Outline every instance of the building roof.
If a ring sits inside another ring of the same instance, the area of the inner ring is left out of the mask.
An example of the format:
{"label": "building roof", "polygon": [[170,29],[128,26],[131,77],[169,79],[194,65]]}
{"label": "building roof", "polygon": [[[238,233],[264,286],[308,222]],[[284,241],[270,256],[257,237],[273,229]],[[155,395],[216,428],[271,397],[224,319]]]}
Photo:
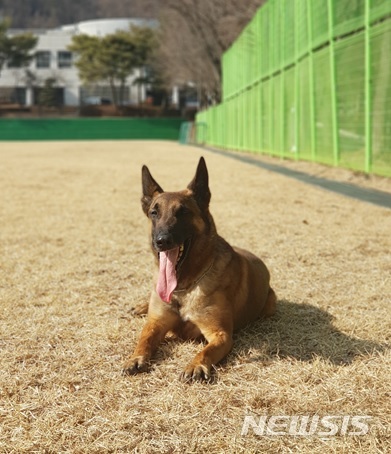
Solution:
{"label": "building roof", "polygon": [[119,30],[127,31],[131,26],[155,28],[158,26],[158,21],[150,19],[130,18],[119,18],[117,19],[102,19],[83,21],[76,24],[66,25],[61,27],[62,30],[71,32],[77,34],[86,34],[94,36],[103,36],[114,33]]}
{"label": "building roof", "polygon": [[85,34],[93,36],[103,36],[114,33],[119,30],[127,31],[132,26],[153,28],[157,28],[158,24],[158,21],[154,19],[130,18],[119,18],[115,19],[100,19],[77,22],[79,23],[65,25],[57,28],[49,29],[9,29],[8,32],[11,35],[16,35],[28,31],[36,35],[57,34],[67,34],[71,35],[78,34]]}

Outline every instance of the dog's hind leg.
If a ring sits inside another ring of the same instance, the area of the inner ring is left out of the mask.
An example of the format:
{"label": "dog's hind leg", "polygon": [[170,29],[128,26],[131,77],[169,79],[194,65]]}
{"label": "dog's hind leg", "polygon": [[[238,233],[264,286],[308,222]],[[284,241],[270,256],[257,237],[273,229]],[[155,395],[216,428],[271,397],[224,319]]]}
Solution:
{"label": "dog's hind leg", "polygon": [[261,314],[262,315],[260,316],[265,318],[274,315],[276,311],[277,298],[276,294],[272,288],[270,286],[266,302]]}

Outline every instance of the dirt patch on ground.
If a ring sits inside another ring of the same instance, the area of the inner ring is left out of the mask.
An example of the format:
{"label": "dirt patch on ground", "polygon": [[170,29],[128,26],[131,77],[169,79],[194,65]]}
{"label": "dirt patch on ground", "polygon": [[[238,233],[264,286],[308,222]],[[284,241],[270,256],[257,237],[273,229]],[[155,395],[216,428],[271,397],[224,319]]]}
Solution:
{"label": "dirt patch on ground", "polygon": [[[0,452],[173,452],[178,453],[263,452],[388,452],[391,448],[389,423],[391,412],[389,378],[391,235],[391,210],[340,196],[265,170],[200,149],[169,142],[90,142],[0,143],[0,305],[0,359]],[[272,274],[272,284],[279,296],[279,310],[274,318],[253,325],[237,335],[234,350],[217,369],[214,385],[185,385],[177,379],[183,368],[201,348],[195,343],[167,343],[162,346],[150,373],[128,378],[121,377],[121,365],[133,348],[145,320],[131,317],[131,306],[148,298],[154,271],[148,247],[147,224],[139,204],[141,164],[146,163],[157,180],[166,190],[182,189],[193,177],[200,153],[204,155],[209,169],[212,195],[211,208],[219,233],[233,244],[249,249],[264,259]],[[262,436],[250,427],[247,435],[240,435],[246,414],[258,421],[260,416],[336,416],[337,433],[320,425],[311,436]],[[386,191],[390,188],[388,179],[369,181],[342,170],[345,179]],[[365,435],[351,435],[358,430],[348,418],[343,429],[343,416],[368,416],[369,432]],[[316,167],[323,176],[341,178],[340,170]],[[312,164],[292,163],[297,168],[306,172]]]}

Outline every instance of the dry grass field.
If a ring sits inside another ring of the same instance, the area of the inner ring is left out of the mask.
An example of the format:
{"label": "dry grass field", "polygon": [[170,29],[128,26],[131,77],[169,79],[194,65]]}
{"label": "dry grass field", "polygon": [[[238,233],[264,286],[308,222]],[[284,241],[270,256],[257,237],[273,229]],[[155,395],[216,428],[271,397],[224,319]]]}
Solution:
{"label": "dry grass field", "polygon": [[[391,452],[391,357],[390,353],[391,243],[391,211],[321,190],[277,174],[209,152],[168,142],[100,142],[0,143],[0,453],[384,453]],[[277,314],[267,321],[257,322],[235,336],[235,347],[223,364],[216,366],[214,384],[183,384],[177,379],[184,366],[202,347],[196,343],[167,342],[162,346],[149,373],[134,377],[121,377],[122,362],[132,351],[145,319],[132,317],[131,306],[148,298],[154,272],[148,245],[147,221],[139,205],[141,164],[146,163],[157,180],[167,191],[181,189],[192,179],[200,154],[207,159],[212,195],[211,210],[221,235],[234,244],[251,250],[267,262],[279,300]],[[310,436],[258,434],[250,427],[248,434],[241,434],[245,416],[251,415],[257,423],[261,415],[275,416],[312,417],[336,416],[337,434],[323,426]],[[369,416],[367,435],[353,435],[357,427],[340,427],[343,416]],[[391,191],[390,180],[382,180],[381,189]],[[307,163],[305,170],[320,169]]]}

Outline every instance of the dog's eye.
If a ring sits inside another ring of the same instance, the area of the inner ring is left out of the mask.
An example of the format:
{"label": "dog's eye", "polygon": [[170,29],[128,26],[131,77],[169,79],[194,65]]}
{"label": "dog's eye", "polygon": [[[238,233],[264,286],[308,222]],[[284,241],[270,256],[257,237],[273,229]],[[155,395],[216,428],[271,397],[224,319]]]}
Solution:
{"label": "dog's eye", "polygon": [[152,209],[149,214],[150,214],[151,219],[152,218],[156,218],[158,216],[158,212],[157,209]]}
{"label": "dog's eye", "polygon": [[189,209],[187,207],[183,206],[181,206],[178,210],[176,214],[178,216],[183,216],[189,213]]}

